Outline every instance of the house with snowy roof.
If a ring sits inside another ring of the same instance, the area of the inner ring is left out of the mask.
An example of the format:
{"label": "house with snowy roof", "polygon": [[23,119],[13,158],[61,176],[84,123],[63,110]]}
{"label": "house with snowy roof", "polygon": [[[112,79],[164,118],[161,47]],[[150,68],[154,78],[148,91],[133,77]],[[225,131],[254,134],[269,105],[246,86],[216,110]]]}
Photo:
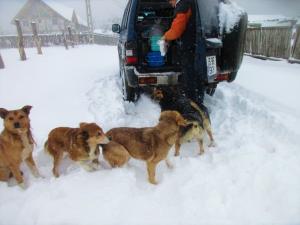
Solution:
{"label": "house with snowy roof", "polygon": [[248,15],[248,27],[254,27],[252,28],[259,27],[291,27],[296,24],[298,19],[297,18],[293,18],[280,15]]}
{"label": "house with snowy roof", "polygon": [[31,33],[31,22],[36,22],[38,26],[38,31],[40,34],[51,33],[60,33],[66,30],[68,26],[69,26],[79,32],[83,32],[88,30],[88,28],[85,21],[78,17],[74,9],[67,7],[66,6],[51,0],[28,0],[13,19],[12,21],[13,25],[16,18],[21,22],[23,33]]}

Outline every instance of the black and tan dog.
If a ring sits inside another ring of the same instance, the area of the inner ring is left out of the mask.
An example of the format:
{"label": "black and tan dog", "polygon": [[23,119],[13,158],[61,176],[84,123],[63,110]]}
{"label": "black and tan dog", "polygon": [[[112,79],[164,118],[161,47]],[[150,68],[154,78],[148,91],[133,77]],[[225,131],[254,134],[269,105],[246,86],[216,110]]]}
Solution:
{"label": "black and tan dog", "polygon": [[204,154],[204,149],[203,140],[205,132],[206,131],[210,139],[209,147],[213,146],[215,145],[213,136],[212,132],[211,123],[208,111],[206,107],[202,104],[197,104],[178,91],[178,89],[167,87],[163,88],[154,88],[152,94],[152,98],[160,104],[162,111],[169,110],[175,110],[181,113],[183,117],[187,120],[188,126],[186,127],[182,127],[178,135],[175,145],[175,156],[179,155],[181,144],[185,143],[194,139],[198,140],[199,148],[199,154]]}
{"label": "black and tan dog", "polygon": [[32,173],[36,177],[40,177],[39,171],[36,166],[32,155],[34,144],[34,140],[31,133],[30,124],[29,114],[32,107],[30,106],[24,106],[23,108],[16,110],[7,110],[3,108],[0,108],[0,116],[4,121],[4,129],[0,135],[0,181],[8,181],[10,177],[14,177],[22,188],[25,188],[24,180],[22,171],[20,170],[20,166],[23,161],[26,162]]}

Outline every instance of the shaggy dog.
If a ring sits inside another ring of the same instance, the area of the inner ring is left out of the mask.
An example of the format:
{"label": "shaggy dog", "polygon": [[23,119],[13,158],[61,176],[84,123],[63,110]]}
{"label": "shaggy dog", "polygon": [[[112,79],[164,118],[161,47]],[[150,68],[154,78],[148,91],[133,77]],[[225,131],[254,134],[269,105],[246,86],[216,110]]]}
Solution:
{"label": "shaggy dog", "polygon": [[[165,111],[160,114],[159,122],[156,126],[152,127],[142,128],[130,128],[128,127],[114,128],[108,131],[106,134],[111,140],[123,146],[127,150],[131,157],[145,161],[147,165],[148,177],[149,182],[153,184],[157,184],[155,177],[155,173],[157,164],[161,161],[166,159],[169,151],[175,142],[181,127],[186,126],[186,122],[184,118],[176,111]],[[167,166],[170,166],[167,160]]]}
{"label": "shaggy dog", "polygon": [[63,154],[66,153],[72,160],[77,162],[84,168],[88,171],[91,171],[99,167],[99,163],[98,158],[100,154],[98,144],[105,144],[109,142],[108,138],[106,136],[98,125],[94,123],[80,123],[80,128],[59,127],[52,130],[48,135],[48,139],[45,144],[45,151],[49,153],[53,157],[54,161],[54,165],[52,171],[55,177],[59,177],[59,166],[63,158]]}

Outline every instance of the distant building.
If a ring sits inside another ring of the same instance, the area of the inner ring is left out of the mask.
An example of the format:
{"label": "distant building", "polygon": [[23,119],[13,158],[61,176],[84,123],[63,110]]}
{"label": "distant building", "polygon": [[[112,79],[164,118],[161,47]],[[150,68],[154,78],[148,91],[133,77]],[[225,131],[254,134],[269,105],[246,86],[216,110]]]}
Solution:
{"label": "distant building", "polygon": [[74,9],[65,6],[56,2],[48,0],[28,0],[25,4],[13,19],[12,21],[13,25],[15,20],[16,19],[20,20],[22,27],[23,33],[31,33],[31,22],[33,21],[37,23],[39,33],[60,33],[66,30],[68,26],[72,27],[72,28],[79,32],[83,32],[88,30],[86,23],[77,16]]}
{"label": "distant building", "polygon": [[291,27],[297,23],[298,18],[292,18],[279,15],[249,15],[248,18],[248,27],[254,27],[252,28],[259,27]]}

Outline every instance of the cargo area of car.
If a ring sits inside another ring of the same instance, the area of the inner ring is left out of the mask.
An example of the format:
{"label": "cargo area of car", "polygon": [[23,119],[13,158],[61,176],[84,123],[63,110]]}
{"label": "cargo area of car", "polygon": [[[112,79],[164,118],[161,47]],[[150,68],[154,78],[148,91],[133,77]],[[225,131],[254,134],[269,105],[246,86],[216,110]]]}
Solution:
{"label": "cargo area of car", "polygon": [[138,57],[138,64],[137,68],[139,72],[143,73],[148,72],[159,72],[180,71],[180,66],[177,53],[177,46],[175,42],[170,42],[166,56],[161,56],[158,45],[156,45],[157,42],[164,33],[164,32],[168,30],[171,24],[174,15],[173,10],[174,10],[168,2],[163,0],[141,0],[138,5],[137,11],[136,24],[135,24],[138,37],[137,39]]}

